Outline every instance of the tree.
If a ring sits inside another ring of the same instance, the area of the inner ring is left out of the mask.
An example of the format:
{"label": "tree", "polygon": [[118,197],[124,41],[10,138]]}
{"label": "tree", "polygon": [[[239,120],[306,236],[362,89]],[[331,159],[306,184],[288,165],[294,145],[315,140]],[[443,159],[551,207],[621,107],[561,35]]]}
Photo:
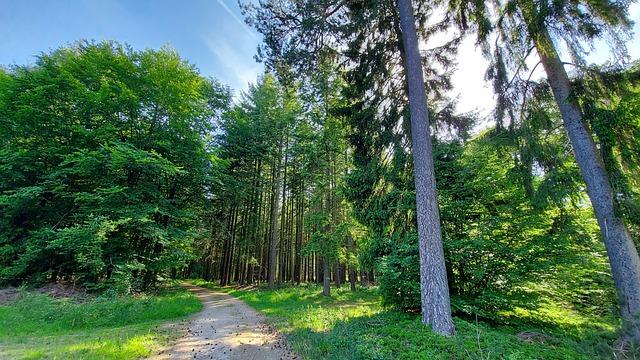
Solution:
{"label": "tree", "polygon": [[100,288],[110,287],[122,292],[153,286],[161,275],[167,275],[183,266],[193,256],[191,245],[198,234],[194,231],[196,218],[206,200],[203,192],[212,164],[206,139],[214,122],[226,108],[230,100],[229,91],[218,83],[202,77],[171,49],[136,51],[113,42],[80,42],[39,57],[35,65],[12,68],[2,80],[0,111],[3,119],[0,126],[0,226],[0,281],[14,283],[25,281],[76,281],[85,285]]}
{"label": "tree", "polygon": [[274,288],[290,281],[322,281],[326,274],[325,294],[329,294],[332,275],[336,281],[340,281],[332,267],[343,260],[340,256],[345,235],[338,232],[342,219],[340,189],[342,182],[339,176],[348,169],[345,127],[342,118],[332,113],[341,101],[339,83],[328,66],[324,68],[313,81],[299,86],[295,83],[285,86],[271,74],[265,74],[244,96],[241,102],[224,116],[217,141],[218,149],[216,154],[224,165],[219,168],[219,185],[211,190],[211,234],[200,241],[205,256],[198,261],[206,279],[219,279],[223,285],[235,282],[243,283],[249,278],[253,278],[253,267],[259,267],[256,281],[265,281]]}
{"label": "tree", "polygon": [[[398,9],[395,1],[383,1],[373,5],[338,1],[307,2],[265,1],[259,6],[245,5],[244,10],[248,17],[248,22],[265,36],[265,44],[259,50],[259,56],[264,59],[269,67],[278,68],[283,62],[292,65],[308,77],[326,56],[339,56],[339,61],[347,64],[345,77],[350,87],[347,97],[351,102],[349,112],[354,115],[350,120],[356,132],[351,136],[355,147],[355,162],[368,167],[385,154],[384,145],[391,145],[393,154],[403,152],[409,134],[408,125],[410,118],[405,111],[407,102],[406,64]],[[427,49],[427,56],[433,55],[433,62],[447,66],[458,39],[452,39],[436,49]],[[427,36],[444,28],[446,21],[441,21],[430,27],[425,26],[430,14],[426,7],[420,6],[417,13],[418,33]],[[437,98],[440,90],[449,85],[446,77],[429,67],[422,70],[431,75],[422,85],[430,88]],[[376,153],[363,156],[361,147],[369,145],[356,139],[360,126],[368,128],[372,137],[378,140]],[[442,313],[450,306],[443,303],[441,309],[429,309],[424,319],[431,322],[433,315]],[[446,273],[442,279],[440,275],[438,300],[429,303],[433,305],[447,295],[442,290],[446,285]],[[443,326],[439,331],[450,334],[453,330],[453,326]],[[376,184],[373,178],[368,191]],[[435,216],[438,212],[429,212],[428,216]],[[428,136],[428,128],[424,126],[425,136]],[[433,218],[431,224],[440,220]],[[441,316],[450,319],[450,314]],[[396,127],[402,131],[395,132]]]}
{"label": "tree", "polygon": [[268,285],[270,289],[274,289],[274,283],[276,268],[277,237],[278,229],[278,208],[280,205],[279,200],[280,192],[281,172],[282,174],[281,163],[282,160],[284,135],[281,135],[279,142],[277,160],[274,160],[273,173],[274,171],[272,190],[272,201],[271,208],[272,206],[271,222],[269,255]]}
{"label": "tree", "polygon": [[636,120],[639,116],[640,107],[636,105],[639,99],[638,90],[640,63],[637,61],[627,66],[610,66],[589,70],[573,80],[573,84],[576,91],[585,116],[598,144],[616,197],[615,201],[616,209],[623,216],[637,247],[640,240],[640,180],[636,175],[640,166],[640,125]]}
{"label": "tree", "polygon": [[422,312],[423,323],[432,325],[435,332],[446,335],[452,335],[456,332],[451,316],[449,292],[440,227],[440,218],[437,199],[431,140],[426,96],[423,77],[422,62],[419,52],[419,44],[415,29],[415,20],[413,14],[413,6],[411,0],[398,0],[398,8],[405,58],[405,67],[409,100],[411,123],[412,153],[414,164],[414,171],[416,198],[417,224],[419,241]]}
{"label": "tree", "polygon": [[572,98],[572,87],[565,69],[548,35],[543,32],[535,42],[538,50],[550,84],[564,121],[564,126],[569,135],[575,156],[585,182],[590,199],[595,212],[608,253],[611,267],[619,298],[621,315],[625,321],[633,326],[633,336],[640,341],[640,257],[623,220],[615,209],[614,204],[615,195],[612,190],[603,160],[583,120],[582,111],[576,100]]}
{"label": "tree", "polygon": [[[604,162],[585,121],[583,111],[576,97],[576,89],[572,84],[554,41],[564,41],[578,68],[584,66],[584,43],[607,35],[612,41],[608,43],[615,47],[622,43],[619,33],[630,25],[627,15],[629,2],[597,1],[550,1],[532,2],[528,1],[494,2],[499,14],[493,18],[483,2],[466,1],[449,3],[452,12],[463,30],[469,26],[467,20],[471,20],[478,31],[479,42],[485,43],[485,48],[490,48],[489,36],[491,27],[496,28],[498,41],[519,60],[515,67],[521,68],[526,56],[517,52],[522,49],[535,48],[542,64],[557,105],[562,116],[564,127],[571,142],[572,148],[594,210],[607,251],[619,300],[621,315],[633,338],[640,341],[640,257],[622,217],[616,209],[616,200]],[[499,66],[502,60],[501,50],[497,48],[495,62]],[[500,91],[505,93],[507,84],[501,84]],[[616,50],[625,52],[618,46]],[[526,93],[518,96],[526,98]],[[516,120],[512,113],[512,123]],[[498,74],[501,67],[497,66]]]}

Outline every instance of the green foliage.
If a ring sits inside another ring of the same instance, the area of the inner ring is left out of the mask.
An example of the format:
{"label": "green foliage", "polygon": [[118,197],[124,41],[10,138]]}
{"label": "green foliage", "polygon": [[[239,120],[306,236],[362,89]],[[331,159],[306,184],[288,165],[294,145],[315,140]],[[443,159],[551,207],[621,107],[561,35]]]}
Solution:
{"label": "green foliage", "polygon": [[[0,283],[65,279],[100,286],[117,281],[124,292],[132,285],[145,287],[154,283],[159,275],[173,268],[181,267],[190,257],[196,218],[204,200],[203,190],[212,167],[205,138],[213,129],[211,121],[228,105],[229,92],[217,83],[202,77],[173,51],[168,49],[137,52],[115,43],[81,43],[40,56],[34,66],[13,68],[2,76],[0,83],[0,229]],[[118,280],[110,278],[119,272]]]}
{"label": "green foliage", "polygon": [[230,281],[232,264],[237,255],[247,267],[266,267],[266,257],[262,257],[261,242],[277,229],[272,229],[270,219],[272,206],[280,207],[281,203],[273,204],[275,193],[279,196],[298,184],[286,184],[281,188],[282,174],[290,170],[285,162],[298,160],[294,146],[299,145],[296,137],[300,122],[300,106],[295,87],[286,88],[271,74],[266,73],[259,79],[233,108],[221,116],[220,131],[214,139],[216,155],[219,161],[216,175],[210,188],[211,203],[201,220],[201,225],[207,228],[207,232],[195,245],[203,255],[200,260],[204,265],[200,275],[207,278],[220,277],[225,283]]}
{"label": "green foliage", "polygon": [[421,308],[420,274],[418,246],[418,239],[416,234],[410,234],[407,239],[394,247],[391,253],[383,258],[378,264],[379,280],[379,289],[384,301],[384,305],[391,305],[403,310],[409,310],[414,311]]}
{"label": "green foliage", "polygon": [[[599,274],[608,272],[608,264],[602,260],[604,250],[598,239],[596,225],[589,208],[585,207],[576,188],[566,187],[557,191],[558,184],[551,184],[561,178],[569,178],[571,184],[577,175],[572,163],[545,167],[546,173],[533,177],[530,197],[522,184],[518,165],[505,161],[505,157],[514,159],[516,149],[504,143],[505,137],[499,133],[489,132],[462,145],[458,143],[437,143],[435,149],[435,158],[444,242],[449,284],[453,298],[452,307],[458,314],[477,315],[499,322],[503,320],[500,311],[537,302],[542,294],[524,290],[530,282],[543,278],[567,292],[556,294],[555,299],[571,298],[574,305],[585,308],[597,307],[603,310],[608,309],[615,303],[610,277],[602,278]],[[415,231],[410,231],[403,235],[394,234],[374,240],[372,246],[378,254],[380,291],[387,304],[408,310],[420,309],[419,260]],[[581,292],[581,282],[591,282],[591,288],[601,295],[576,298],[568,294]],[[574,268],[579,264],[592,271],[566,273],[563,269]],[[560,272],[564,274],[563,281],[558,281]],[[542,148],[554,146],[541,143]]]}
{"label": "green foliage", "polygon": [[0,355],[16,359],[39,358],[127,359],[134,359],[150,355],[175,334],[170,334],[158,327],[165,321],[184,317],[199,310],[202,306],[196,296],[183,289],[175,289],[152,295],[142,295],[134,297],[101,297],[84,302],[75,302],[71,299],[53,299],[45,295],[23,291],[19,299],[7,305],[0,306],[0,343],[2,347]]}
{"label": "green foliage", "polygon": [[[141,305],[140,300],[117,296],[152,286],[157,280],[183,272],[240,284],[264,280],[268,271],[277,271],[278,281],[321,280],[320,261],[327,257],[333,281],[339,282],[346,267],[359,267],[362,282],[376,275],[380,289],[351,294],[337,290],[332,300],[319,297],[316,287],[232,292],[271,316],[290,335],[299,352],[311,358],[586,358],[600,356],[609,349],[598,335],[612,336],[615,299],[608,264],[584,190],[548,86],[515,78],[506,92],[507,70],[522,60],[518,55],[550,20],[559,23],[551,35],[566,37],[571,50],[579,56],[583,44],[616,26],[626,26],[626,3],[588,2],[527,3],[521,0],[498,5],[505,22],[493,25],[482,1],[449,2],[453,16],[431,27],[429,6],[416,8],[419,32],[425,37],[457,20],[463,29],[475,28],[483,41],[496,28],[511,47],[496,49],[491,77],[500,93],[495,127],[470,139],[469,131],[477,120],[473,114],[454,115],[454,104],[440,93],[450,86],[447,73],[425,68],[433,101],[430,111],[444,246],[453,311],[463,319],[481,319],[497,326],[456,319],[459,337],[444,340],[424,329],[416,317],[389,307],[414,312],[420,307],[419,264],[410,139],[395,2],[385,1],[375,5],[328,0],[309,8],[305,2],[290,2],[291,17],[281,17],[275,0],[247,7],[255,26],[266,36],[264,59],[274,74],[267,73],[232,107],[228,88],[204,77],[170,49],[135,51],[115,43],[80,43],[41,56],[33,66],[0,70],[0,284],[65,280],[103,291],[110,300],[76,304],[29,296],[10,306],[16,316],[1,312],[7,328],[21,322],[20,335],[97,328],[100,334],[112,324],[134,328],[135,354],[151,338],[138,338],[138,321],[159,320],[174,310],[150,314],[145,306],[164,309],[161,303]],[[640,233],[640,142],[638,66],[577,78],[575,95],[581,102],[617,193],[616,203],[637,241]],[[426,53],[446,71],[460,39],[456,38]],[[543,344],[523,344],[514,334],[531,329],[552,334]],[[92,343],[83,348],[95,357],[108,356],[122,345]],[[27,315],[27,305],[39,308]],[[44,317],[51,325],[37,326]]]}
{"label": "green foliage", "polygon": [[[347,239],[358,241],[357,226],[351,220],[351,209],[344,199],[344,176],[351,164],[346,136],[347,128],[344,117],[339,113],[344,101],[341,92],[344,85],[335,63],[328,61],[319,67],[313,77],[299,81],[265,72],[232,110],[223,116],[220,133],[216,139],[217,155],[222,162],[217,184],[212,188],[212,207],[207,220],[211,225],[211,235],[201,238],[197,245],[203,254],[198,272],[192,272],[208,279],[220,278],[223,285],[235,280],[242,282],[255,276],[259,279],[278,268],[278,283],[301,277],[303,261],[315,256],[326,257],[332,265],[343,264],[355,265],[355,246],[351,242],[347,250]],[[245,268],[243,275],[233,268]],[[275,255],[276,264],[272,264],[271,255]],[[239,265],[234,264],[234,259],[239,260]],[[273,254],[273,245],[277,254]]]}
{"label": "green foliage", "polygon": [[612,187],[617,195],[615,199],[616,209],[626,221],[637,245],[640,241],[640,179],[637,175],[640,169],[640,64],[637,62],[626,68],[594,69],[577,80],[580,99],[586,115],[594,134],[607,170]]}

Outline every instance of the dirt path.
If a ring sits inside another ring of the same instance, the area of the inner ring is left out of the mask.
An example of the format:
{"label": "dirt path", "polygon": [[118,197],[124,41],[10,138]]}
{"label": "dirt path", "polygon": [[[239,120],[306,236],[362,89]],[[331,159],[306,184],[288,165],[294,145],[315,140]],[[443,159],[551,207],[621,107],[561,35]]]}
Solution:
{"label": "dirt path", "polygon": [[285,339],[272,328],[264,323],[264,317],[243,302],[227,294],[191,285],[184,285],[187,289],[195,293],[203,303],[204,308],[188,322],[185,336],[179,339],[171,348],[156,356],[152,359],[206,359],[225,360],[230,359],[281,360],[300,359],[290,351]]}

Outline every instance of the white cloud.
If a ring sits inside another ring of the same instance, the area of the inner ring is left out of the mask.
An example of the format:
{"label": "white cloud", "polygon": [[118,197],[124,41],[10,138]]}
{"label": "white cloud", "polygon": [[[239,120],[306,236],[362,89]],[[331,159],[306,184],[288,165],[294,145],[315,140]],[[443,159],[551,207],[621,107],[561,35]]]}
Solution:
{"label": "white cloud", "polygon": [[225,2],[224,0],[217,0],[217,1],[224,10],[238,23],[243,30],[253,38],[257,38],[256,34],[251,31],[251,30],[244,21],[237,16],[229,7]]}
{"label": "white cloud", "polygon": [[239,93],[241,91],[247,90],[249,82],[255,82],[258,75],[262,70],[262,66],[254,62],[252,58],[245,55],[247,54],[240,54],[237,49],[221,38],[220,34],[211,34],[201,37],[208,49],[216,58],[222,69],[218,68],[218,73],[214,75],[228,84]]}

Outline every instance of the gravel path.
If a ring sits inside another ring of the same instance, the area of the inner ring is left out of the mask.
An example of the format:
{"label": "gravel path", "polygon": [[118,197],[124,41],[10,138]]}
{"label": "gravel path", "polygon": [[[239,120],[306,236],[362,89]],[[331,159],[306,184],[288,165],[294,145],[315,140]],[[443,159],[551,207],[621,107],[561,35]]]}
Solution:
{"label": "gravel path", "polygon": [[229,359],[266,360],[290,360],[299,358],[290,351],[285,339],[272,328],[264,323],[264,317],[243,302],[227,294],[191,285],[185,285],[187,289],[195,293],[203,303],[204,308],[188,322],[185,336],[179,339],[171,348],[156,356],[152,359],[206,359],[225,360]]}

